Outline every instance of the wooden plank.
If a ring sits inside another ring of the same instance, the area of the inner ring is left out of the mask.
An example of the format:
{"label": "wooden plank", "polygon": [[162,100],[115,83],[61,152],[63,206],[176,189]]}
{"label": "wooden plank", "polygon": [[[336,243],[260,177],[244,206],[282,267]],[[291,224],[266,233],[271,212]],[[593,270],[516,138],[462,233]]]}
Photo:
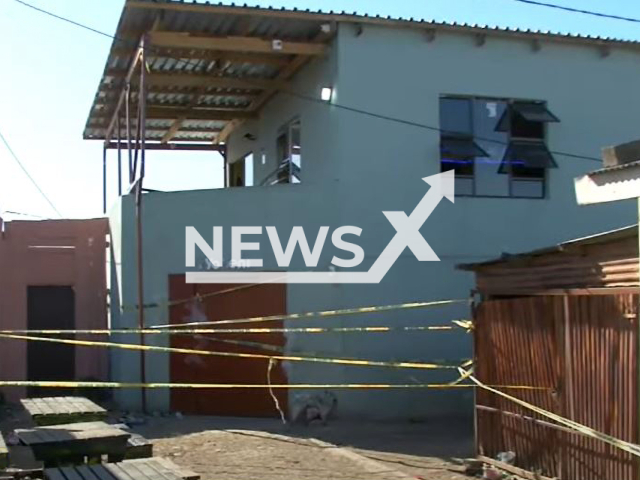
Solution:
{"label": "wooden plank", "polygon": [[[153,468],[157,469],[161,472],[170,472],[185,480],[200,480],[200,475],[183,467],[179,466],[170,460],[162,457],[154,457],[156,458],[145,460],[137,460],[140,462],[147,462]],[[135,462],[136,460],[131,461]]]}
{"label": "wooden plank", "polygon": [[59,469],[46,469],[44,472],[44,476],[45,480],[66,480],[65,476],[62,473]]}
{"label": "wooden plank", "polygon": [[180,477],[173,475],[166,475],[153,469],[148,462],[125,462],[118,463],[118,466],[129,473],[133,477],[143,480],[179,480]]}
{"label": "wooden plank", "polygon": [[[148,150],[183,151],[209,151],[216,152],[225,151],[225,147],[213,144],[191,143],[175,142],[163,144],[157,143],[151,143],[148,141],[144,148]],[[118,146],[116,142],[110,142],[107,148],[110,149],[117,149]],[[122,150],[126,150],[127,146],[126,142],[121,142],[120,146]]]}
{"label": "wooden plank", "polygon": [[96,474],[92,468],[93,465],[89,464],[88,465],[84,465],[80,467],[76,467],[79,473],[80,473],[84,480],[100,480],[100,477]]}
{"label": "wooden plank", "polygon": [[16,430],[17,437],[25,444],[33,448],[35,456],[46,463],[58,461],[62,458],[75,458],[81,456],[89,456],[107,455],[122,459],[125,454],[127,441],[130,437],[130,434],[103,422],[87,422],[64,425],[40,427],[29,430]]}
{"label": "wooden plank", "polygon": [[531,472],[514,466],[506,463],[495,460],[491,458],[479,455],[478,459],[488,464],[496,467],[501,470],[511,473],[523,478],[533,480],[554,480],[554,479]]}
{"label": "wooden plank", "polygon": [[73,467],[64,467],[60,469],[60,470],[67,480],[84,480],[84,476],[80,475],[77,470]]}
{"label": "wooden plank", "polygon": [[[202,97],[229,97],[242,99],[246,98],[251,99],[259,94],[260,89],[254,87],[249,89],[243,89],[237,88],[231,89],[227,87],[220,87],[204,85],[205,89]],[[146,90],[151,94],[178,94],[182,96],[190,96],[199,95],[199,90],[203,85],[180,87],[174,87],[173,86],[152,86]],[[103,108],[115,102],[115,94],[119,91],[115,85],[100,85],[100,92],[105,93],[94,101],[93,108]],[[137,98],[134,94],[134,100],[132,104],[136,104]],[[224,90],[217,90],[217,88],[224,88]]]}
{"label": "wooden plank", "polygon": [[90,465],[89,468],[93,474],[99,478],[99,480],[112,480],[118,477],[114,477],[114,476],[110,471],[106,469],[104,465]]}
{"label": "wooden plank", "polygon": [[231,88],[251,90],[258,90],[268,88],[277,88],[285,86],[273,80],[261,78],[241,78],[217,76],[206,74],[165,73],[156,73],[152,72],[147,78],[149,86],[192,88],[197,88],[201,86],[206,86],[212,88]]}
{"label": "wooden plank", "polygon": [[45,397],[47,398],[27,399],[23,399],[21,402],[36,424],[40,426],[70,423],[75,421],[92,420],[100,420],[105,419],[107,415],[107,411],[90,400],[83,397]]}
{"label": "wooden plank", "polygon": [[[149,107],[147,110],[147,119],[154,119],[174,120],[185,116],[187,120],[214,120],[227,121],[235,119],[249,119],[258,117],[256,113],[245,110],[219,109],[211,109],[199,108],[188,111],[183,108],[161,107]],[[105,115],[95,115],[91,118],[98,119],[105,117]]]}
{"label": "wooden plank", "polygon": [[254,37],[243,37],[239,36],[217,37],[196,36],[189,33],[164,31],[149,32],[149,38],[152,45],[160,47],[175,48],[188,48],[208,50],[275,54],[286,55],[323,55],[328,47],[322,43],[300,42],[271,39],[265,39]]}
{"label": "wooden plank", "polygon": [[[175,59],[200,60],[206,60],[236,63],[244,63],[260,65],[267,65],[275,67],[280,67],[287,64],[289,60],[287,57],[268,54],[260,54],[241,52],[226,52],[206,50],[180,49],[165,49],[155,48],[149,52],[149,57],[156,58],[160,58],[165,57]],[[135,48],[117,47],[111,50],[110,55],[130,57],[135,52]]]}
{"label": "wooden plank", "polygon": [[230,135],[242,122],[241,120],[232,120],[227,123],[218,135],[214,138],[214,144],[218,144],[225,143]]}
{"label": "wooden plank", "polygon": [[120,464],[105,464],[104,467],[109,473],[119,480],[145,480],[138,477],[132,475],[127,471],[122,468]]}

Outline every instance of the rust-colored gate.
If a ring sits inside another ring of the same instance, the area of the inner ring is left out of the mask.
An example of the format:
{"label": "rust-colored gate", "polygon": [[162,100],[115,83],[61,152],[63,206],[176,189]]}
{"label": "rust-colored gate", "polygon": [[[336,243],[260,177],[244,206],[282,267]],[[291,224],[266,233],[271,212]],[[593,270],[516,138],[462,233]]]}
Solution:
{"label": "rust-colored gate", "polygon": [[[201,299],[178,303],[170,308],[170,319],[173,325],[196,321],[211,321],[286,314],[286,284],[241,285],[209,284],[186,284],[184,275],[170,275],[169,280],[170,297],[172,301],[199,298]],[[265,417],[279,415],[267,388],[254,389],[240,388],[231,390],[211,389],[171,389],[171,410],[198,415],[244,416]],[[267,384],[268,360],[245,358],[170,354],[170,372],[172,382],[184,383]],[[171,347],[228,352],[273,354],[285,346],[285,338],[283,333],[257,334],[172,335]],[[272,367],[270,381],[274,384],[287,384],[287,375],[279,362]],[[276,389],[274,392],[283,410],[287,411],[287,389]],[[223,324],[218,328],[233,328],[256,327],[256,324]],[[282,327],[282,322],[276,321],[263,325],[275,328]],[[229,340],[242,343],[241,345],[216,341],[216,339]],[[206,328],[217,328],[213,325]]]}
{"label": "rust-colored gate", "polygon": [[[617,438],[638,444],[638,296],[631,294],[585,295],[550,295],[486,301],[477,306],[475,314],[475,359],[477,376],[483,383],[497,385],[527,385],[547,388],[547,390],[512,390],[508,393],[535,405]],[[478,389],[476,396],[477,448],[480,455],[494,458],[499,452],[512,451],[516,453],[516,465],[527,470],[566,480],[638,480],[639,462],[632,455],[599,441],[558,426],[550,420],[493,393]]]}

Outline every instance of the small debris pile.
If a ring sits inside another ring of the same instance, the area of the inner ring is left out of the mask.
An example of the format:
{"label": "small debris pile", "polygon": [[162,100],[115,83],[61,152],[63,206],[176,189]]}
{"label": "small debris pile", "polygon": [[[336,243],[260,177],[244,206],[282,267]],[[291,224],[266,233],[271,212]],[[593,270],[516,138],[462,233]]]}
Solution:
{"label": "small debris pile", "polygon": [[[482,479],[483,480],[516,480],[520,477],[504,471],[494,465],[491,465],[479,459],[472,458],[470,459],[466,459],[464,463],[466,475]],[[508,451],[506,452],[500,452],[495,459],[499,462],[506,465],[514,465],[516,457],[516,453],[512,451]]]}

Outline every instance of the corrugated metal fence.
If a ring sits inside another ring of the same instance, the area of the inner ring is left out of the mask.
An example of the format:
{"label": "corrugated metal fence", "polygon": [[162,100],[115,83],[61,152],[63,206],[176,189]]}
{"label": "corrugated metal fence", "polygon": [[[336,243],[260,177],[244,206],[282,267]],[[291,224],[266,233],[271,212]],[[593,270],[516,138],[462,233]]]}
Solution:
{"label": "corrugated metal fence", "polygon": [[[621,439],[638,443],[638,295],[628,294],[609,295],[550,295],[486,301],[478,305],[475,314],[475,343],[476,371],[479,379],[488,384],[501,385],[517,384],[546,387],[550,390],[508,392],[535,405]],[[503,451],[516,451],[516,465],[527,470],[566,480],[638,480],[638,458],[601,442],[557,426],[547,419],[496,395],[479,389],[476,398],[478,454],[492,457]]]}

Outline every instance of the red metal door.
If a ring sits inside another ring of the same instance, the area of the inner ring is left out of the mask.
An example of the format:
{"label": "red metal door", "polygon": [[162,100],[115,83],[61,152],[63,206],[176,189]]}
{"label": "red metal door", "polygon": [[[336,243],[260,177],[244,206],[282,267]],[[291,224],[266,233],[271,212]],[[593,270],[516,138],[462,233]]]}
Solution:
{"label": "red metal door", "polygon": [[[180,324],[196,321],[213,321],[286,314],[286,285],[281,284],[247,285],[203,284],[186,284],[184,275],[170,275],[169,280],[170,297],[172,301],[183,301],[170,308],[170,319],[172,324]],[[270,417],[279,415],[267,388],[253,389],[239,388],[230,390],[212,389],[203,390],[185,389],[173,389],[171,393],[171,406],[173,410],[189,414],[204,415]],[[170,369],[172,382],[189,383],[266,384],[269,361],[260,359],[177,354],[171,354]],[[171,347],[226,352],[238,352],[268,354],[272,355],[283,350],[285,343],[284,333],[266,334],[171,335]],[[270,378],[272,384],[287,384],[287,377],[281,363],[273,365]],[[261,324],[240,324],[222,325],[218,328],[237,328],[263,326],[278,328],[283,326],[282,320]],[[282,409],[287,412],[287,389],[276,389],[274,392]],[[219,340],[230,340],[242,344],[224,343]],[[215,324],[206,328],[216,328]]]}

